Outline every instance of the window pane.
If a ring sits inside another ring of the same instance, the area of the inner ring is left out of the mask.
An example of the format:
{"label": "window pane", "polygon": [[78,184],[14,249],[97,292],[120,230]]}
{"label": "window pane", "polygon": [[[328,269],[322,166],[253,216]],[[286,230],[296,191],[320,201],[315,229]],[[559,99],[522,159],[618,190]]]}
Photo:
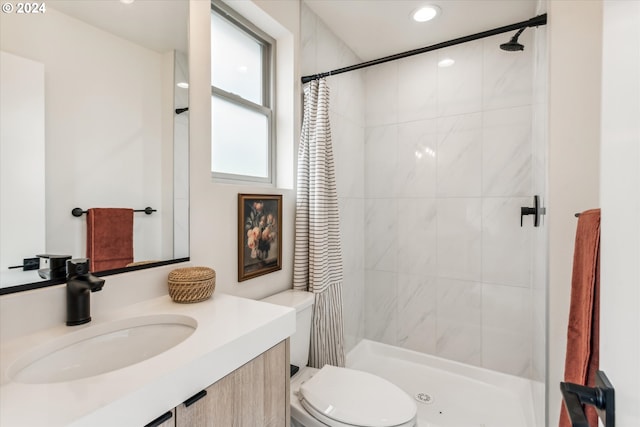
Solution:
{"label": "window pane", "polygon": [[212,101],[212,171],[216,172],[250,176],[264,178],[268,178],[269,164],[268,139],[269,134],[267,116],[244,108],[218,97],[213,96]]}
{"label": "window pane", "polygon": [[211,15],[212,84],[212,85],[238,95],[257,104],[262,105],[262,45],[246,33],[213,11]]}

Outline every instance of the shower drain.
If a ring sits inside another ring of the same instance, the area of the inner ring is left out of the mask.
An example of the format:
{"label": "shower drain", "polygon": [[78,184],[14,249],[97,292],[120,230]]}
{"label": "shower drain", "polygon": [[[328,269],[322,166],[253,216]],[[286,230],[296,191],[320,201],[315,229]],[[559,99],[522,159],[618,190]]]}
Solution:
{"label": "shower drain", "polygon": [[420,402],[422,403],[429,404],[433,403],[433,397],[427,393],[418,393],[415,395],[415,399]]}

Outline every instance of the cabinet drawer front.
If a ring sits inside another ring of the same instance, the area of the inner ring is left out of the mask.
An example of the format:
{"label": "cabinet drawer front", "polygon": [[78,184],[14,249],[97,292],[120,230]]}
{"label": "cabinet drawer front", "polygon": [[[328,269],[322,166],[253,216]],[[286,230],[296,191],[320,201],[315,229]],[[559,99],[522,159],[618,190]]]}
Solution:
{"label": "cabinet drawer front", "polygon": [[176,408],[176,427],[212,427],[216,426],[251,427],[259,426],[270,427],[289,426],[289,349],[288,338],[229,374]]}

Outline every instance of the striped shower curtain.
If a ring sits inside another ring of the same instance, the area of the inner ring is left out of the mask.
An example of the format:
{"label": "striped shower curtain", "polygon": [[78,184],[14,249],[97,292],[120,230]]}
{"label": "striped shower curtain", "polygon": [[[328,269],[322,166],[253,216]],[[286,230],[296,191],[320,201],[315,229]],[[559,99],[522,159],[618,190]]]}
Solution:
{"label": "striped shower curtain", "polygon": [[298,160],[296,218],[295,229],[294,275],[294,289],[309,291],[315,293],[315,300],[312,323],[309,366],[319,368],[325,365],[344,366],[345,362],[342,305],[342,256],[339,229],[339,216],[329,118],[329,92],[325,79],[309,82],[304,89],[304,115]]}

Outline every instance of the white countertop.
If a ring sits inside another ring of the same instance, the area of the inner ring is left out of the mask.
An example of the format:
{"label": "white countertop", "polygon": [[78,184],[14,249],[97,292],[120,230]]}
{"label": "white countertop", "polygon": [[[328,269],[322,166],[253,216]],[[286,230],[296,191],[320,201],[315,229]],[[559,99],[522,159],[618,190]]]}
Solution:
{"label": "white countertop", "polygon": [[[128,306],[93,319],[89,324],[72,327],[62,325],[3,343],[0,350],[0,423],[2,427],[71,426],[142,426],[151,421],[244,364],[295,332],[295,309],[218,293],[206,301],[194,304],[175,304],[168,295]],[[154,357],[127,367],[92,377],[66,382],[43,384],[25,384],[12,382],[7,373],[13,363],[34,347],[81,329],[126,318],[152,314],[182,314],[193,318],[199,323],[194,333],[178,345]]]}

